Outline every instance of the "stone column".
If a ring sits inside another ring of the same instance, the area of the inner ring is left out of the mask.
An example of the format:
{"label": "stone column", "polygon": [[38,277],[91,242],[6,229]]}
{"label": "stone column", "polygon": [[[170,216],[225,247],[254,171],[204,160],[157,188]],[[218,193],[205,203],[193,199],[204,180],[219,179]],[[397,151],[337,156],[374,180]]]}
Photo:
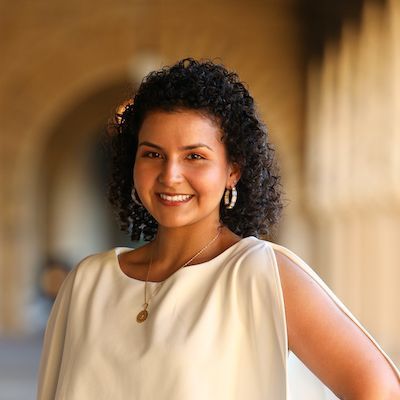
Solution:
{"label": "stone column", "polygon": [[307,197],[313,217],[315,229],[314,234],[316,246],[315,263],[334,290],[395,360],[399,361],[399,345],[397,340],[400,330],[395,318],[399,304],[396,294],[400,276],[399,265],[400,214],[400,145],[399,141],[400,123],[399,111],[400,105],[400,62],[398,43],[400,36],[399,24],[400,4],[395,0],[388,3],[386,7],[371,1],[365,3],[360,26],[345,22],[340,40],[326,44],[324,56],[320,63],[311,65],[309,78],[310,96],[307,129],[308,144],[307,149]]}

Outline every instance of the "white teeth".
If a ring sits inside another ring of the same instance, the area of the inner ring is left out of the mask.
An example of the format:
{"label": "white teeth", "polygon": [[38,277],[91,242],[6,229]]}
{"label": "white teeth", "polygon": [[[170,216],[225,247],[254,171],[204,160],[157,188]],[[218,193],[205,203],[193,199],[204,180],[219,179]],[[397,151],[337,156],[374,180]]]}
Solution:
{"label": "white teeth", "polygon": [[164,194],[160,193],[160,197],[165,200],[172,201],[176,201],[176,202],[188,200],[191,196],[192,195],[179,195],[171,196]]}

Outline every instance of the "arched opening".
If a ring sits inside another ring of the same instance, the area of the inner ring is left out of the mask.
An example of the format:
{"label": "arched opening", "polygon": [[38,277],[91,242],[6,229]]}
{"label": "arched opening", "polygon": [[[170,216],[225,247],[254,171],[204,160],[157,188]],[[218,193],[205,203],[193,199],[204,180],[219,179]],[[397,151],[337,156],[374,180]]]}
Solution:
{"label": "arched opening", "polygon": [[[55,267],[67,270],[73,267],[87,255],[102,251],[118,245],[131,245],[129,236],[120,231],[106,196],[107,192],[107,155],[103,145],[103,138],[108,120],[114,112],[117,106],[131,94],[132,86],[126,79],[101,88],[87,95],[64,112],[52,126],[44,149],[39,168],[40,188],[37,209],[39,215],[41,238],[41,257],[38,269],[38,292],[43,294],[46,290],[43,284],[49,285],[48,280],[43,280],[43,272]],[[56,277],[50,284],[59,285],[60,275],[51,275]],[[52,294],[54,288],[48,288]]]}

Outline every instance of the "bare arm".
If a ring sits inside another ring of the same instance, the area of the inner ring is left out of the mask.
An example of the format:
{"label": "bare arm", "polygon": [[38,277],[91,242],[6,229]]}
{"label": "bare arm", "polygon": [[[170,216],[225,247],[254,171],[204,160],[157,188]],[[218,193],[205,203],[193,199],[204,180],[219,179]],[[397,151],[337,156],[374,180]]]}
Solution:
{"label": "bare arm", "polygon": [[352,320],[338,308],[335,303],[321,287],[289,257],[275,250],[276,257],[281,278],[286,314],[289,344],[289,348],[341,399],[379,400],[391,400],[400,399],[400,383],[397,375],[392,367],[383,355],[373,343]]}

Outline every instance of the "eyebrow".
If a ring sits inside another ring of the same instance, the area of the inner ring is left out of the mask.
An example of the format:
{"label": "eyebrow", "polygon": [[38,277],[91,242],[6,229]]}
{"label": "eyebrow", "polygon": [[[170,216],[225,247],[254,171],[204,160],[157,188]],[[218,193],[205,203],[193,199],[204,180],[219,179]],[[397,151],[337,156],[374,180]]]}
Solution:
{"label": "eyebrow", "polygon": [[[179,150],[191,150],[202,147],[208,148],[209,150],[214,151],[212,148],[205,144],[201,143],[196,143],[189,145],[180,147]],[[159,150],[163,150],[164,149],[160,146],[150,142],[144,141],[140,143],[139,146],[147,146],[155,148]]]}

